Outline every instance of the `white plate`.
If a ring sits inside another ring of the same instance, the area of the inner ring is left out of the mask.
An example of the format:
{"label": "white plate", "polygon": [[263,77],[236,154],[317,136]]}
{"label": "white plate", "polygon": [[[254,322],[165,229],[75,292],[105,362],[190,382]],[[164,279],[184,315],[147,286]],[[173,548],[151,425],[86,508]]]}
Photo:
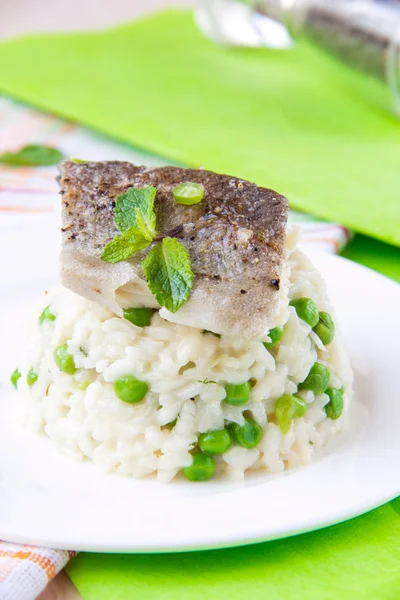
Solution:
{"label": "white plate", "polygon": [[10,372],[18,365],[20,350],[25,343],[23,321],[42,290],[57,279],[57,253],[55,241],[44,223],[38,222],[29,237],[26,232],[12,235],[12,252],[6,238],[0,242],[2,260],[0,284],[2,342],[0,364],[0,539],[70,549],[116,552],[158,552],[224,547],[277,538],[315,529],[351,518],[384,503],[400,494],[400,386],[399,382],[400,286],[374,272],[342,259],[327,255],[313,255],[312,259],[326,279],[331,297],[337,311],[356,372],[356,396],[358,403],[352,413],[351,428],[330,452],[311,466],[277,476],[259,476],[248,479],[244,484],[176,482],[165,486],[150,478],[136,481],[102,473],[90,463],[77,463],[57,451],[49,440],[29,435],[16,426],[15,416],[18,400],[8,382]]}

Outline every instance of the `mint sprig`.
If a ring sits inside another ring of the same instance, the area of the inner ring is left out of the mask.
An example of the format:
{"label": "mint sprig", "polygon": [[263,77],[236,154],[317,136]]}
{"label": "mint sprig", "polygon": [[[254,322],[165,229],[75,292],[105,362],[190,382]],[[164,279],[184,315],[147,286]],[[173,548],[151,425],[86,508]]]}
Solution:
{"label": "mint sprig", "polygon": [[155,229],[150,229],[148,222],[146,222],[142,214],[137,207],[135,211],[136,227],[138,231],[140,231],[143,236],[151,242],[154,238],[156,234]]}
{"label": "mint sprig", "polygon": [[170,312],[175,313],[187,299],[190,293],[193,282],[193,275],[190,258],[188,253],[184,246],[175,238],[168,237],[163,239],[161,243],[154,246],[147,256],[142,262],[142,268],[150,290],[160,305],[168,309]]}
{"label": "mint sprig", "polygon": [[144,235],[148,235],[153,240],[156,234],[156,217],[154,209],[154,203],[157,189],[151,185],[145,188],[129,188],[125,194],[121,195],[117,198],[114,214],[114,220],[116,225],[122,233],[131,227],[135,227],[141,230]]}
{"label": "mint sprig", "polygon": [[150,240],[142,234],[139,230],[134,227],[129,227],[122,235],[118,235],[110,242],[105,247],[100,258],[104,261],[112,263],[117,263],[121,261],[126,260],[132,256],[135,253],[149,246],[152,240]]}
{"label": "mint sprig", "polygon": [[154,203],[157,189],[152,186],[145,188],[129,188],[126,193],[117,197],[114,213],[114,221],[118,229],[121,231],[122,235],[117,236],[105,246],[100,258],[104,261],[114,263],[126,260],[135,253],[147,247],[152,242],[156,235],[156,216],[154,210]]}
{"label": "mint sprig", "polygon": [[[156,238],[156,217],[154,209],[154,203],[157,191],[155,187],[150,186],[145,188],[129,188],[125,194],[118,196],[114,211],[114,221],[121,234],[116,236],[105,247],[101,255],[103,261],[114,263],[129,259],[135,253],[149,246]],[[189,254],[183,245],[176,238],[166,237],[153,247],[141,264],[150,290],[160,305],[175,313],[188,298],[193,284],[193,275]]]}
{"label": "mint sprig", "polygon": [[42,145],[28,145],[14,152],[5,152],[0,155],[0,163],[12,166],[49,166],[57,164],[63,159],[63,155],[61,151],[53,147]]}

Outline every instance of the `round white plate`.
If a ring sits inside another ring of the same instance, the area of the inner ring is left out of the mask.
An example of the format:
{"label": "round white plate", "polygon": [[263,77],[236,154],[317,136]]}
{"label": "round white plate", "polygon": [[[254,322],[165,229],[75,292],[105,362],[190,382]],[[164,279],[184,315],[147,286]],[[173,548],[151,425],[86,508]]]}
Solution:
{"label": "round white plate", "polygon": [[373,272],[343,259],[327,255],[313,255],[312,259],[325,277],[348,346],[355,371],[356,403],[352,412],[350,429],[327,454],[311,466],[273,477],[265,475],[250,478],[243,484],[216,482],[199,483],[179,482],[163,485],[150,478],[136,481],[102,473],[89,462],[78,463],[59,453],[48,439],[33,436],[18,427],[15,415],[19,399],[9,384],[9,375],[18,364],[25,338],[24,318],[31,310],[43,289],[57,280],[57,250],[54,236],[42,219],[30,231],[1,237],[0,248],[2,259],[0,285],[1,323],[2,340],[0,354],[0,539],[70,549],[115,552],[151,552],[193,550],[238,545],[277,538],[315,529],[351,518],[384,503],[400,494],[400,386],[399,382],[400,286]]}

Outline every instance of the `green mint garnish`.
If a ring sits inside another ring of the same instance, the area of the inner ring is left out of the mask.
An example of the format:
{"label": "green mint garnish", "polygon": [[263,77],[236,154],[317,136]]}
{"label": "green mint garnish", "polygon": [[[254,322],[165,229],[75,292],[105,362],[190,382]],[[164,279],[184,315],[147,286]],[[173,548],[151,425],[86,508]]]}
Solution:
{"label": "green mint garnish", "polygon": [[6,152],[0,155],[0,163],[12,166],[48,166],[58,164],[63,158],[63,154],[57,149],[52,147],[41,145],[28,145],[15,152]]}
{"label": "green mint garnish", "polygon": [[100,258],[104,261],[112,263],[116,263],[129,258],[135,253],[145,248],[150,245],[151,241],[146,237],[135,227],[131,227],[119,236],[118,235],[110,242],[105,247]]}
{"label": "green mint garnish", "polygon": [[[121,233],[106,245],[101,255],[101,259],[106,262],[115,263],[126,260],[139,251],[149,246],[156,237],[156,217],[154,209],[154,205],[157,189],[152,186],[144,188],[129,188],[126,193],[117,197],[114,213],[114,222]],[[175,238],[166,237],[152,248],[141,264],[150,290],[160,305],[175,313],[188,298],[193,284],[193,274],[189,255],[184,246]]]}
{"label": "green mint garnish", "polygon": [[126,260],[134,254],[150,245],[156,234],[156,216],[154,210],[154,202],[156,194],[156,188],[150,186],[146,188],[129,188],[125,194],[118,196],[114,211],[114,221],[118,229],[121,231],[122,235],[116,237],[106,245],[101,256],[102,260],[108,262],[115,263]]}
{"label": "green mint garnish", "polygon": [[187,299],[190,293],[193,282],[193,275],[190,258],[186,249],[177,239],[168,237],[163,239],[161,243],[154,246],[147,256],[142,262],[142,267],[150,290],[160,305],[168,309],[170,312],[175,313]]}
{"label": "green mint garnish", "polygon": [[137,228],[148,239],[153,240],[156,234],[156,216],[154,210],[154,203],[157,191],[155,187],[151,186],[144,188],[129,188],[126,193],[117,198],[114,213],[114,220],[116,225],[122,233],[132,227]]}
{"label": "green mint garnish", "polygon": [[13,386],[17,389],[18,385],[18,380],[20,379],[21,375],[21,373],[18,368],[16,369],[15,369],[10,378],[10,380]]}
{"label": "green mint garnish", "polygon": [[154,238],[156,234],[155,230],[153,230],[153,231],[149,229],[148,225],[144,219],[142,214],[139,209],[140,208],[136,208],[135,211],[136,227],[139,232],[147,239],[151,242]]}

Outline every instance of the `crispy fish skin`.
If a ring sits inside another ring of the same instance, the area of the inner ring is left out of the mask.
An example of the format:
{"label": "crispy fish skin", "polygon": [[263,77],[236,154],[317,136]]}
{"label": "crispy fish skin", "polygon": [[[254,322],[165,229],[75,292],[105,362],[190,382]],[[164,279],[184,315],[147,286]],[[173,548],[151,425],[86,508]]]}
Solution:
{"label": "crispy fish skin", "polygon": [[[209,330],[223,335],[238,335],[252,339],[265,339],[279,312],[284,292],[280,284],[285,248],[288,205],[286,198],[271,190],[237,178],[208,171],[173,167],[146,167],[118,161],[78,163],[66,161],[61,163],[59,180],[62,199],[62,237],[61,276],[63,285],[81,295],[104,305],[117,314],[122,315],[122,309],[131,306],[158,306],[147,287],[140,264],[149,249],[140,251],[127,261],[111,264],[101,261],[100,256],[105,245],[119,233],[114,223],[113,214],[116,198],[130,187],[145,187],[153,184],[157,189],[155,207],[158,231],[162,234],[178,238],[189,252],[195,277],[191,295],[184,305],[174,314],[163,308],[160,312],[161,316],[171,321]],[[197,205],[187,206],[176,203],[171,190],[178,184],[186,181],[201,183],[205,189],[204,199]]]}

